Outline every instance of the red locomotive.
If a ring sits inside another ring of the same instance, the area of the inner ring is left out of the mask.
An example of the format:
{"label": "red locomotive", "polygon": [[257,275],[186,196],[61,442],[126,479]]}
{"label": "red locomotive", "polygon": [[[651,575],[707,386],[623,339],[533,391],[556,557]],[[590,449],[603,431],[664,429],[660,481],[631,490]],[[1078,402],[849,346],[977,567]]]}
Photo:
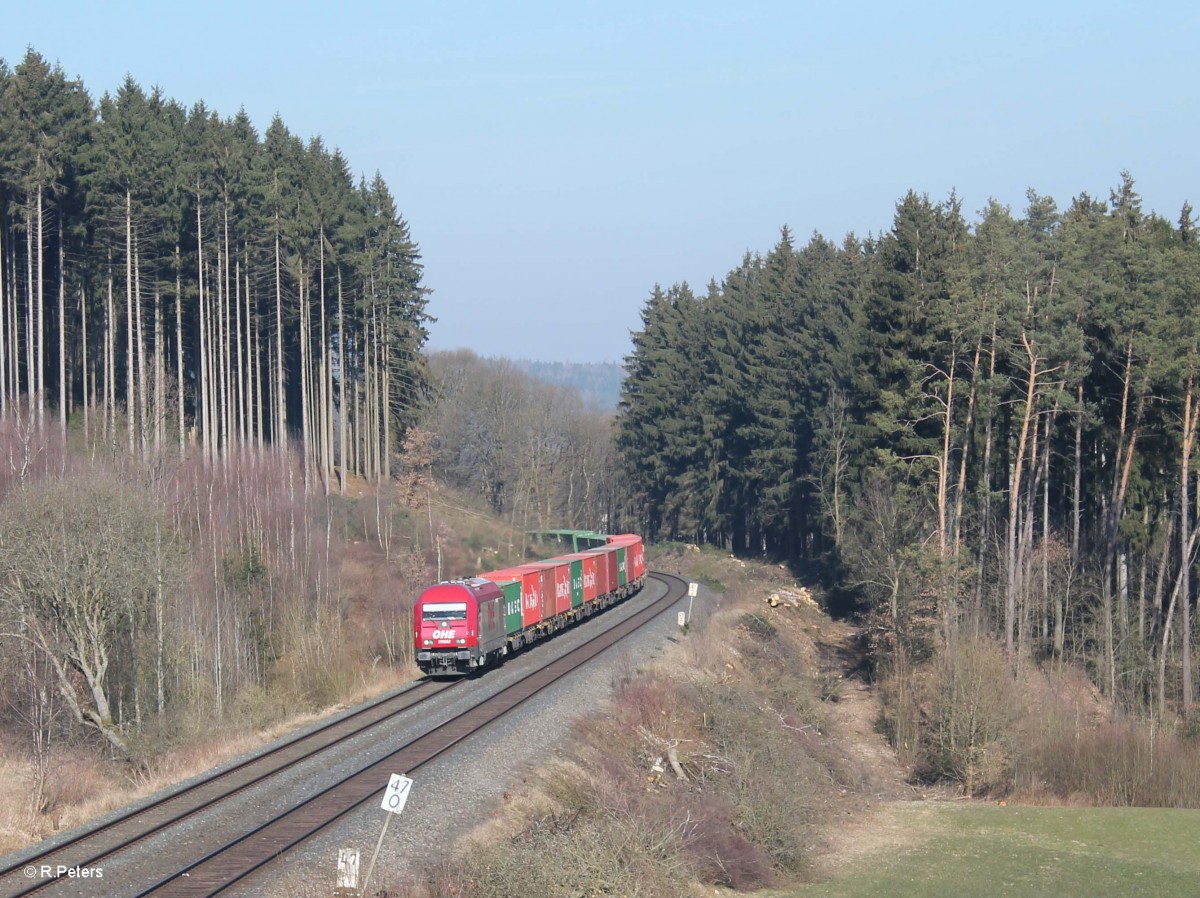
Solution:
{"label": "red locomotive", "polygon": [[417,665],[429,675],[464,675],[501,661],[506,655],[632,595],[642,588],[646,571],[644,544],[638,535],[626,534],[608,537],[606,545],[559,557],[485,573],[473,578],[441,582],[426,589],[414,605],[414,629]]}

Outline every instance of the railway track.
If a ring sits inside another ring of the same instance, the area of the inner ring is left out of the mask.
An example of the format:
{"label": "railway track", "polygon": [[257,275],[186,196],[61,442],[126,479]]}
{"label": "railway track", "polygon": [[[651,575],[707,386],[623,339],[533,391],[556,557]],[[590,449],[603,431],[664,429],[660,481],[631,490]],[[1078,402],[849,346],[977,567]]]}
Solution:
{"label": "railway track", "polygon": [[424,680],[403,691],[373,702],[319,728],[289,740],[268,751],[206,777],[83,832],[34,855],[27,856],[0,870],[0,894],[8,898],[20,898],[51,886],[56,880],[48,877],[29,877],[23,872],[30,867],[91,868],[102,860],[246,789],[295,766],[444,692],[457,683]]}
{"label": "railway track", "polygon": [[[183,867],[172,870],[135,894],[137,898],[148,896],[210,896],[218,894],[382,792],[392,772],[414,772],[657,617],[686,594],[687,582],[670,575],[649,573],[666,587],[664,595],[571,651],[541,667],[455,717],[398,747],[395,751],[355,771],[329,787]],[[80,837],[84,839],[128,821],[132,829],[113,839],[102,855],[92,849],[92,857],[69,864],[85,867],[171,825],[170,821],[137,831],[135,821],[157,803]],[[13,883],[15,867],[0,872],[0,894],[16,898],[52,884],[55,880]],[[222,796],[207,795],[204,808],[250,785],[244,784]],[[456,683],[423,682],[422,686],[452,688]],[[432,697],[433,691],[416,698],[408,707]],[[63,863],[26,859],[21,864]],[[106,882],[103,894],[119,894]],[[272,775],[261,771],[256,782]],[[364,724],[355,731],[360,732],[376,724]],[[198,788],[219,778],[215,777],[191,788]],[[62,852],[67,846],[56,846],[51,852]],[[201,808],[196,808],[180,816],[190,816]]]}

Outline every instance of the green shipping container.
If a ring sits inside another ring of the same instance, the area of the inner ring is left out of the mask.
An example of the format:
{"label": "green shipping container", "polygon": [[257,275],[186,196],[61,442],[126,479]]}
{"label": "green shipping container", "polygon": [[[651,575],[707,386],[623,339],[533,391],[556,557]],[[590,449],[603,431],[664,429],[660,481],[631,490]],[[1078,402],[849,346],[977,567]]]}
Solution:
{"label": "green shipping container", "polygon": [[506,633],[511,635],[522,630],[523,626],[522,608],[521,581],[517,580],[498,584],[504,593],[504,612]]}
{"label": "green shipping container", "polygon": [[572,560],[570,564],[571,600],[571,604],[574,609],[584,604],[582,560]]}
{"label": "green shipping container", "polygon": [[626,548],[622,547],[617,549],[618,571],[618,583],[620,587],[625,587],[627,583],[626,552]]}

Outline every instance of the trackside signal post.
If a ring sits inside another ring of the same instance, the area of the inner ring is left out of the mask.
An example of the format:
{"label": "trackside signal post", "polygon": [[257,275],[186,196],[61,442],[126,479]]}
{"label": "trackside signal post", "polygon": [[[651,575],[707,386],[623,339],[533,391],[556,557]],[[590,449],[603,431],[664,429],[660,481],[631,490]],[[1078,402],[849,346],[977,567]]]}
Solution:
{"label": "trackside signal post", "polygon": [[686,631],[692,617],[692,609],[694,599],[698,593],[698,584],[692,581],[689,585],[688,595],[689,597],[688,609],[686,612],[682,611],[678,612],[678,625],[681,630]]}
{"label": "trackside signal post", "polygon": [[388,812],[373,854],[368,866],[359,895],[366,895],[373,870],[389,823],[394,815],[398,815],[403,811],[413,784],[413,780],[405,775],[392,774],[380,805],[383,810]]}

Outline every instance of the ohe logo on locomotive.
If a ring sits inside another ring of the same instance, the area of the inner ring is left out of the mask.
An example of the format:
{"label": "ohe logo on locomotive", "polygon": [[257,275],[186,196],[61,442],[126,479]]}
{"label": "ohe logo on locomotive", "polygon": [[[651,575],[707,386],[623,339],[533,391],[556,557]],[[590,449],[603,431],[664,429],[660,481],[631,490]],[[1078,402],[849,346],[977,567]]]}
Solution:
{"label": "ohe logo on locomotive", "polygon": [[455,637],[456,631],[452,629],[440,630],[434,630],[432,634],[432,638],[437,639],[451,639]]}

